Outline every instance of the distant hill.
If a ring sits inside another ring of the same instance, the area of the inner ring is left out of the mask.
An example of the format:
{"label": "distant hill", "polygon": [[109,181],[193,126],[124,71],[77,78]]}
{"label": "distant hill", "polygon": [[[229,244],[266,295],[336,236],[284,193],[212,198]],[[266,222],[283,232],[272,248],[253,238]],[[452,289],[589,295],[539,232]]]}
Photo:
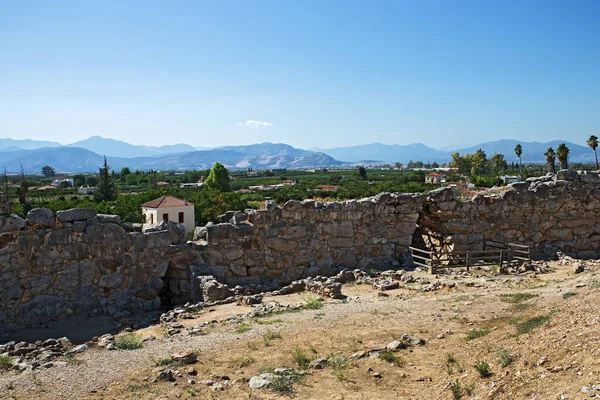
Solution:
{"label": "distant hill", "polygon": [[65,147],[55,147],[53,148],[43,148],[32,150],[24,150],[4,153],[0,162],[0,168],[6,168],[10,172],[18,172],[22,165],[25,172],[30,173],[39,173],[44,165],[48,165],[53,166],[56,171],[67,172],[96,172],[103,162],[103,157],[86,149]]}
{"label": "distant hill", "polygon": [[59,143],[51,141],[42,141],[27,139],[14,139],[6,138],[4,139],[0,138],[0,151],[7,151],[6,149],[13,149],[11,151],[17,150],[21,149],[28,150],[36,149],[46,147],[58,147],[63,145]]}
{"label": "distant hill", "polygon": [[287,144],[264,142],[264,143],[241,146],[228,146],[218,148],[221,150],[226,150],[251,155],[269,155],[292,156],[306,156],[315,152],[295,148]]}
{"label": "distant hill", "polygon": [[194,151],[196,151],[195,147],[185,144],[179,144],[160,146],[161,147],[138,145],[134,145],[118,140],[100,137],[101,136],[93,136],[87,139],[67,145],[69,147],[77,147],[86,149],[105,156],[128,158],[153,156]]}
{"label": "distant hill", "polygon": [[570,150],[569,157],[570,162],[585,163],[594,163],[594,153],[589,147],[562,140],[556,140],[542,143],[538,142],[526,142],[510,139],[501,140],[482,143],[471,147],[448,151],[443,151],[430,148],[423,144],[397,145],[371,144],[320,150],[340,161],[372,163],[372,161],[367,162],[364,160],[378,160],[382,162],[400,162],[405,164],[410,161],[437,162],[450,162],[452,153],[457,152],[461,154],[472,154],[481,148],[489,158],[495,153],[504,154],[506,160],[510,162],[518,160],[514,154],[514,148],[517,143],[521,144],[523,150],[522,159],[523,163],[545,163],[544,153],[550,147],[556,149],[559,144],[565,143]]}
{"label": "distant hill", "polygon": [[391,163],[398,162],[407,163],[411,160],[415,161],[434,162],[443,162],[448,160],[449,156],[448,152],[437,150],[420,143],[405,145],[387,145],[378,143],[344,147],[319,150],[338,160],[350,162],[357,162],[365,160],[377,160]]}
{"label": "distant hill", "polygon": [[556,140],[542,143],[540,142],[525,142],[509,139],[495,141],[482,143],[478,145],[463,149],[455,150],[462,154],[468,154],[476,152],[479,148],[483,149],[489,158],[493,153],[504,154],[506,160],[510,162],[517,161],[514,151],[515,144],[521,144],[522,148],[522,163],[545,163],[545,159],[544,154],[549,147],[552,147],[555,151],[560,143],[565,143],[570,150],[569,157],[569,162],[586,163],[595,162],[594,153],[589,147],[579,145],[563,140]]}
{"label": "distant hill", "polygon": [[[117,171],[126,166],[132,169],[147,170],[151,169],[164,170],[183,170],[208,169],[217,161],[229,168],[248,168],[263,169],[286,168],[302,168],[339,165],[344,164],[327,155],[303,150],[298,151],[301,155],[280,155],[281,147],[275,146],[273,150],[275,154],[267,153],[269,146],[262,146],[246,149],[242,146],[236,146],[237,150],[216,149],[164,155],[160,156],[127,158],[119,157],[107,157],[110,166]],[[12,172],[18,172],[21,164],[27,173],[38,173],[44,165],[50,165],[58,171],[67,172],[96,172],[103,163],[103,156],[83,148],[75,147],[59,147],[57,148],[47,148],[6,152],[0,161],[0,167],[5,167]],[[295,153],[292,147],[283,152]]]}
{"label": "distant hill", "polygon": [[[235,168],[273,169],[292,168],[329,167],[356,164],[368,165],[399,162],[406,164],[410,161],[437,162],[450,162],[452,152],[437,150],[420,143],[405,145],[397,145],[371,144],[314,151],[299,149],[283,143],[263,143],[241,146],[229,146],[204,150],[198,150],[186,144],[179,144],[157,147],[132,145],[122,141],[97,137],[93,137],[68,146],[62,146],[55,142],[50,142],[53,146],[26,150],[21,146],[33,146],[46,142],[23,140],[0,139],[0,169],[5,167],[11,172],[19,172],[21,163],[27,173],[39,173],[44,165],[49,165],[62,172],[96,172],[103,162],[103,154],[107,156],[109,163],[114,170],[118,170],[126,166],[132,169],[183,170],[208,169],[216,162],[220,162],[230,169]],[[523,151],[522,159],[524,163],[545,163],[544,153],[548,147],[556,148],[563,141],[570,149],[570,162],[593,163],[594,159],[593,151],[588,147],[561,140],[542,143],[536,142],[523,142],[507,139],[482,143],[476,146],[456,150],[461,154],[474,153],[480,148],[484,150],[489,158],[494,153],[504,154],[507,162],[516,161],[513,150],[517,143],[521,144]],[[87,147],[79,147],[74,144],[81,144]]]}

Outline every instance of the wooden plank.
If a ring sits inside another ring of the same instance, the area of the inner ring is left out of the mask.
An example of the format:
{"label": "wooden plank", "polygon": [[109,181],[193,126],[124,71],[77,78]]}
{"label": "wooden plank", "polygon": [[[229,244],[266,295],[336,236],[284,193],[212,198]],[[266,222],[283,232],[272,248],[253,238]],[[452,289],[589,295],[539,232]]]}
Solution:
{"label": "wooden plank", "polygon": [[427,268],[429,268],[432,266],[424,264],[417,262],[413,261],[413,264]]}

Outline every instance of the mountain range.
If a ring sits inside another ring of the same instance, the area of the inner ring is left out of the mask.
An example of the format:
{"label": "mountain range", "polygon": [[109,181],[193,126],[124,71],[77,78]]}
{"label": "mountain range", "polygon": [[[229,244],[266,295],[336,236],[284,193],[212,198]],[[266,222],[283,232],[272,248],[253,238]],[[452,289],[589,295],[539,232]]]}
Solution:
{"label": "mountain range", "polygon": [[279,143],[263,143],[241,146],[230,146],[199,150],[187,144],[177,144],[157,147],[133,145],[122,141],[94,136],[85,140],[67,145],[49,141],[0,139],[0,167],[14,173],[20,171],[21,164],[26,173],[38,173],[44,165],[50,165],[60,172],[95,172],[101,166],[106,155],[112,168],[116,170],[126,166],[132,169],[180,170],[209,168],[217,161],[232,169],[243,169],[247,168],[262,169],[325,167],[349,166],[354,164],[407,162],[411,161],[436,162],[450,162],[452,153],[468,154],[483,149],[489,157],[494,153],[504,154],[508,162],[517,161],[513,151],[516,144],[520,143],[523,150],[522,159],[524,163],[545,163],[544,153],[548,147],[555,148],[563,141],[570,149],[570,162],[594,163],[594,153],[589,147],[559,140],[547,142],[523,142],[507,139],[482,143],[471,147],[449,151],[438,150],[419,143],[407,145],[388,145],[376,143],[356,146],[325,149],[314,148],[306,150]]}

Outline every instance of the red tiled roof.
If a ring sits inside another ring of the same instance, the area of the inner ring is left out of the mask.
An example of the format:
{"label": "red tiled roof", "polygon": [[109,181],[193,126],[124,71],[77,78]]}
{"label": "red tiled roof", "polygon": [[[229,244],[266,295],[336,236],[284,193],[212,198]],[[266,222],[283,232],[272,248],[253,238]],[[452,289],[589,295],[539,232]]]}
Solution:
{"label": "red tiled roof", "polygon": [[163,196],[148,202],[141,205],[141,207],[152,208],[161,208],[174,207],[193,206],[193,203],[171,196]]}
{"label": "red tiled roof", "polygon": [[442,174],[436,173],[430,173],[425,176],[442,176]]}

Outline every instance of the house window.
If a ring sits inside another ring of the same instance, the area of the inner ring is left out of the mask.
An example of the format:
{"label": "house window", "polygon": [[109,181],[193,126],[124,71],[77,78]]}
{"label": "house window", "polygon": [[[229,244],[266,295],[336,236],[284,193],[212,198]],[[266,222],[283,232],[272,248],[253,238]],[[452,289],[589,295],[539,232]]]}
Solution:
{"label": "house window", "polygon": [[184,212],[179,212],[179,223],[183,223],[184,221]]}
{"label": "house window", "polygon": [[150,224],[154,224],[153,214],[150,214]]}
{"label": "house window", "polygon": [[163,220],[164,222],[168,222],[169,220],[169,218],[168,213],[163,213]]}

